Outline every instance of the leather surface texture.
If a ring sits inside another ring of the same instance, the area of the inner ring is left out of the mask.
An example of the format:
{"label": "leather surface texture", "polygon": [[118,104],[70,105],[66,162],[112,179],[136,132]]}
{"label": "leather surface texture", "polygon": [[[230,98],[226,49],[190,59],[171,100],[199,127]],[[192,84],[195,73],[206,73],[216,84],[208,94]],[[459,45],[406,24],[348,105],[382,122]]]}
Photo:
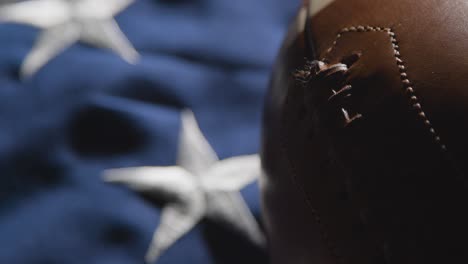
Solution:
{"label": "leather surface texture", "polygon": [[262,180],[263,194],[263,207],[273,263],[372,264],[466,263],[468,259],[468,216],[466,209],[468,194],[466,181],[468,120],[468,2],[461,0],[442,1],[438,0],[413,1],[409,0],[337,0],[306,21],[299,14],[278,58],[265,108],[262,153],[264,173]]}

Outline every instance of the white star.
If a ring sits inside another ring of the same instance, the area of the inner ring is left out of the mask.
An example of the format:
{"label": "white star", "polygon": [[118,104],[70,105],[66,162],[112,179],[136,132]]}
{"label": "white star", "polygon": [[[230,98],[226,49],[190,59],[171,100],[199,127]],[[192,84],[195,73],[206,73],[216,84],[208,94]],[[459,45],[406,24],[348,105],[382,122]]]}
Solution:
{"label": "white star", "polygon": [[336,0],[315,0],[313,1],[309,1],[309,12],[310,16],[313,16],[335,1]]}
{"label": "white star", "polygon": [[224,223],[243,235],[257,245],[263,247],[265,242],[263,234],[258,224],[245,203],[239,191],[246,186],[256,180],[260,173],[260,163],[258,155],[236,157],[220,161],[200,130],[192,112],[184,111],[182,115],[182,127],[178,152],[178,166],[168,167],[149,167],[129,168],[109,170],[104,173],[104,179],[109,182],[124,184],[134,190],[150,196],[162,197],[168,200],[167,206],[163,208],[159,226],[156,231],[145,259],[148,263],[156,261],[160,255],[196,225],[201,219],[205,217]]}
{"label": "white star", "polygon": [[77,41],[80,41],[90,45],[109,49],[116,53],[129,63],[135,63],[139,57],[138,53],[120,29],[117,23],[114,19],[114,16],[129,6],[135,0],[30,0],[0,6],[0,22],[8,22],[26,24],[43,29],[30,53],[26,57],[21,67],[21,76],[28,77],[34,74],[39,70],[53,58]]}

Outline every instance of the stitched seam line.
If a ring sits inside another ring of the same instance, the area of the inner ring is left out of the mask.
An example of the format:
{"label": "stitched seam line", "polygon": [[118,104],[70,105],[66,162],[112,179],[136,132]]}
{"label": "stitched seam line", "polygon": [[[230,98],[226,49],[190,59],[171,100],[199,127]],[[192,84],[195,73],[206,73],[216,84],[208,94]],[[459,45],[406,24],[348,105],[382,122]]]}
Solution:
{"label": "stitched seam line", "polygon": [[[395,32],[390,28],[366,26],[353,26],[342,29],[337,35],[331,47],[325,53],[324,57],[328,56],[336,47],[339,40],[345,33],[360,32],[386,32],[390,38],[392,44],[394,55],[400,74],[400,78],[406,93],[411,103],[413,108],[417,113],[419,118],[427,128],[436,143],[445,154],[447,154],[447,148],[434,128],[423,109],[419,99],[416,95],[411,81],[409,80],[405,64],[400,53],[400,48],[397,41]],[[344,262],[344,257],[338,253],[337,247],[332,243],[320,216],[319,212],[315,209],[309,196],[305,189],[298,183],[297,176],[297,169],[290,157],[287,150],[288,142],[283,134],[281,147],[292,172],[290,178],[296,188],[304,195],[307,205],[311,211],[312,214],[315,221],[319,226],[320,231],[322,238],[325,242],[328,249],[333,257],[340,263]],[[288,94],[285,105],[288,106],[290,94]],[[287,117],[282,120],[287,123]]]}
{"label": "stitched seam line", "polygon": [[[305,198],[306,203],[309,208],[314,220],[318,225],[320,233],[324,242],[325,242],[326,246],[330,253],[330,255],[338,261],[338,263],[342,263],[343,258],[338,252],[337,248],[331,241],[325,227],[324,226],[320,216],[317,210],[315,209],[309,196],[305,189],[298,183],[297,178],[298,172],[297,174],[297,169],[293,162],[288,154],[287,147],[288,144],[286,139],[282,133],[281,139],[282,137],[281,149],[285,156],[290,168],[291,172],[290,178],[293,184],[302,194]],[[289,105],[289,97],[286,101],[286,106]],[[285,120],[284,119],[283,124]]]}
{"label": "stitched seam line", "polygon": [[347,27],[343,29],[338,33],[336,38],[332,45],[326,52],[324,57],[328,56],[336,47],[339,39],[346,33],[359,32],[383,32],[387,33],[390,38],[393,48],[394,56],[398,67],[400,72],[400,78],[404,88],[406,94],[410,101],[413,110],[417,112],[418,118],[424,125],[428,130],[432,137],[434,141],[445,154],[447,151],[446,145],[442,142],[441,138],[437,132],[428,118],[423,108],[419,99],[416,94],[412,83],[409,79],[407,72],[407,69],[400,53],[400,48],[397,41],[395,32],[391,28],[387,28],[367,26],[354,26],[352,27]]}
{"label": "stitched seam line", "polygon": [[[321,237],[324,242],[326,247],[328,250],[331,257],[336,260],[336,263],[343,263],[344,258],[338,251],[337,246],[332,242],[325,226],[323,223],[319,213],[314,207],[312,201],[309,196],[306,190],[299,183],[297,179],[297,168],[291,158],[288,154],[288,140],[285,138],[283,133],[281,133],[281,150],[287,161],[289,165],[289,169],[291,170],[290,179],[294,187],[302,194],[305,199],[306,204],[310,211],[314,220],[318,226],[319,231]],[[306,81],[303,79],[297,77],[297,71],[294,75],[296,79],[302,87],[305,85]],[[285,104],[287,110],[289,108],[290,100],[290,93],[288,93]],[[287,126],[288,119],[283,116],[282,123]],[[303,71],[306,72],[310,70],[306,65]]]}

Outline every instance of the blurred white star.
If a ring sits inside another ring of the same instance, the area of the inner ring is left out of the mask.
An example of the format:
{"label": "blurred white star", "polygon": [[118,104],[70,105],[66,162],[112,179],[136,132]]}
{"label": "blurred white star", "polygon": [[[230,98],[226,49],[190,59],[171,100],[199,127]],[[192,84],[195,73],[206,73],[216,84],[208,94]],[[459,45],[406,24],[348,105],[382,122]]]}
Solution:
{"label": "blurred white star", "polygon": [[182,115],[182,126],[179,145],[177,166],[167,167],[145,167],[116,169],[105,171],[104,176],[105,181],[113,183],[123,184],[136,191],[147,195],[166,199],[168,203],[162,210],[159,226],[156,231],[145,259],[147,263],[153,263],[160,257],[162,253],[188,232],[204,217],[211,219],[226,225],[242,235],[258,246],[263,247],[265,243],[264,235],[241,195],[240,190],[251,183],[255,182],[260,173],[260,163],[258,155],[234,157],[220,161],[200,130],[192,112],[186,110]]}
{"label": "blurred white star", "polygon": [[335,1],[336,0],[312,0],[314,1],[309,1],[309,12],[310,16],[313,16]]}
{"label": "blurred white star", "polygon": [[123,33],[114,19],[115,15],[127,8],[135,0],[30,0],[0,5],[0,22],[6,22],[26,24],[43,29],[40,34],[34,46],[25,59],[21,67],[21,77],[31,77],[53,58],[70,46],[78,41],[97,47],[110,49],[129,63],[136,63],[139,57],[138,53]]}

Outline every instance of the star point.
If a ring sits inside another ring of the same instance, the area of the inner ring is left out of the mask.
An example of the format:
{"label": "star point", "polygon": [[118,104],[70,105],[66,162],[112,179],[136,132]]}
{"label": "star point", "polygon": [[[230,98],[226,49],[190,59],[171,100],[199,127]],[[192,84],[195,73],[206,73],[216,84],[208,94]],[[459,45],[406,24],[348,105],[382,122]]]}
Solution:
{"label": "star point", "polygon": [[154,263],[170,247],[199,223],[202,218],[209,218],[228,226],[234,231],[238,232],[259,247],[263,247],[265,243],[265,238],[257,222],[240,194],[240,190],[250,184],[255,182],[260,173],[260,163],[258,155],[234,157],[220,161],[201,131],[192,112],[184,111],[181,116],[182,122],[177,166],[165,167],[149,167],[129,168],[108,170],[104,172],[104,180],[111,183],[123,184],[133,190],[149,196],[153,195],[167,200],[167,204],[162,210],[160,223],[155,232],[145,259],[147,263]]}
{"label": "star point", "polygon": [[82,42],[97,47],[110,50],[130,64],[135,64],[139,58],[139,54],[121,30],[113,17],[128,7],[135,0],[101,0],[97,1],[91,0],[30,0],[0,5],[0,23],[18,23],[33,26],[41,29],[39,36],[31,51],[25,58],[20,70],[22,78],[31,77],[50,61],[76,42]]}

